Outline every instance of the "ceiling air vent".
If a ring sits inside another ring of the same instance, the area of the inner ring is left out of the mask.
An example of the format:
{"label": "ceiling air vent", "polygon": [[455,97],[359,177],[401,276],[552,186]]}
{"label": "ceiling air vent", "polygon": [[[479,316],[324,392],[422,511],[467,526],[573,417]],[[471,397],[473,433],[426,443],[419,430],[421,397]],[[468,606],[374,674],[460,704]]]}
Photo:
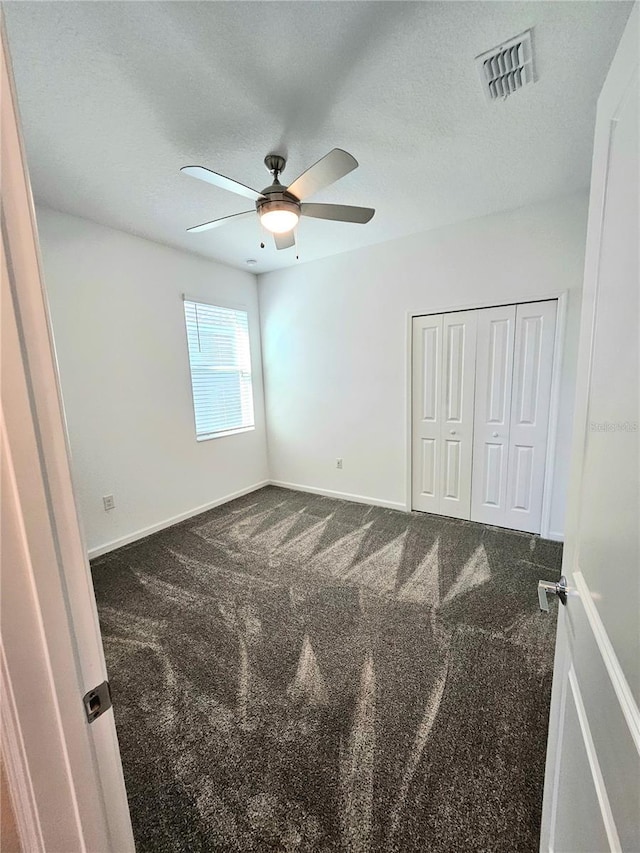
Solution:
{"label": "ceiling air vent", "polygon": [[531,30],[527,30],[519,35],[476,57],[476,62],[485,94],[489,101],[503,100],[526,85],[535,82],[533,57],[531,39]]}

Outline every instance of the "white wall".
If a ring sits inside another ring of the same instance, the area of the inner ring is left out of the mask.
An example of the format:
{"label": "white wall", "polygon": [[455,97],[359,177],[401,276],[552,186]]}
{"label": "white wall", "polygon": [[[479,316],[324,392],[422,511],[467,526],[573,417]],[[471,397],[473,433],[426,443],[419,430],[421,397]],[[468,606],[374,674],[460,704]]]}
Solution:
{"label": "white wall", "polygon": [[[271,480],[405,508],[407,491],[407,313],[429,313],[457,307],[525,301],[569,289],[569,297],[550,531],[559,538],[563,530],[586,227],[587,192],[558,200],[474,220],[259,276],[259,288]],[[344,470],[336,470],[336,457],[344,458]]]}
{"label": "white wall", "polygon": [[[195,511],[268,479],[256,276],[84,220],[41,208],[36,213],[72,454],[72,468],[87,544],[91,552]],[[254,431],[200,442],[196,442],[182,299],[181,294],[249,309],[256,426]],[[114,494],[117,508],[104,512],[102,495]]]}

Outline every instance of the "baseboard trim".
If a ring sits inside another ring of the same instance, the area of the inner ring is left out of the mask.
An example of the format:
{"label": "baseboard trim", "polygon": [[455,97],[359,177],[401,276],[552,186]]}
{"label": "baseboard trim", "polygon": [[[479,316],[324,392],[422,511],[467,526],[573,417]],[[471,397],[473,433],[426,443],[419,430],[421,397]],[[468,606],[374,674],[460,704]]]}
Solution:
{"label": "baseboard trim", "polygon": [[[354,494],[315,487],[307,485],[267,479],[202,505],[163,521],[138,530],[130,534],[95,547],[88,550],[89,559],[93,559],[188,519],[208,510],[226,503],[269,485],[312,494],[406,512],[410,512],[405,503],[376,498],[370,496]],[[563,534],[551,530],[545,538],[555,541],[564,542]]]}
{"label": "baseboard trim", "polygon": [[271,481],[265,480],[252,485],[167,519],[160,522],[138,530],[132,533],[88,550],[89,559],[93,559],[125,545],[129,544],[161,530],[172,526],[208,510],[231,501],[269,485]]}
{"label": "baseboard trim", "polygon": [[313,494],[370,505],[402,511],[406,511],[406,505],[402,502],[389,501],[372,497],[319,488],[306,485],[291,483],[282,481],[270,480],[271,485],[296,491],[307,492]]}
{"label": "baseboard trim", "polygon": [[560,532],[552,531],[548,531],[547,535],[543,537],[549,540],[560,542],[564,542],[564,534]]}

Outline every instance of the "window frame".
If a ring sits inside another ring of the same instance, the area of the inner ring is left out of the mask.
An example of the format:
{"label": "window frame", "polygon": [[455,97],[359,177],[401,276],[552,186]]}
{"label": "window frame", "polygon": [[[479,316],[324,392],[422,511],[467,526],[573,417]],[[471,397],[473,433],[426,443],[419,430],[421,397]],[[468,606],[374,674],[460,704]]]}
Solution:
{"label": "window frame", "polygon": [[[251,312],[247,305],[229,302],[222,300],[211,301],[211,297],[206,298],[198,297],[184,293],[181,295],[182,307],[182,317],[185,339],[187,363],[195,439],[198,443],[255,431],[256,427],[254,385],[253,381],[254,373],[253,354],[251,340]],[[247,317],[247,331],[249,355],[251,394],[251,400],[253,415],[253,424],[199,435],[197,429],[196,406],[194,394],[191,355],[189,348],[189,337],[185,307],[186,302],[227,310],[245,313]]]}

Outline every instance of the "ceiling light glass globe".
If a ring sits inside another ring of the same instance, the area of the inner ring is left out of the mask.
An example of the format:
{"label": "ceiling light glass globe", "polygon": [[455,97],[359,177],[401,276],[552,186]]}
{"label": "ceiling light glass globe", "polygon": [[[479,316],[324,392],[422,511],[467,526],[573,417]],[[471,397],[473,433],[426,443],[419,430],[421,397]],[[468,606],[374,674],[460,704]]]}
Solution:
{"label": "ceiling light glass globe", "polygon": [[291,231],[296,225],[299,219],[298,214],[291,210],[269,210],[264,212],[260,216],[261,222],[266,229],[273,233],[279,234]]}

